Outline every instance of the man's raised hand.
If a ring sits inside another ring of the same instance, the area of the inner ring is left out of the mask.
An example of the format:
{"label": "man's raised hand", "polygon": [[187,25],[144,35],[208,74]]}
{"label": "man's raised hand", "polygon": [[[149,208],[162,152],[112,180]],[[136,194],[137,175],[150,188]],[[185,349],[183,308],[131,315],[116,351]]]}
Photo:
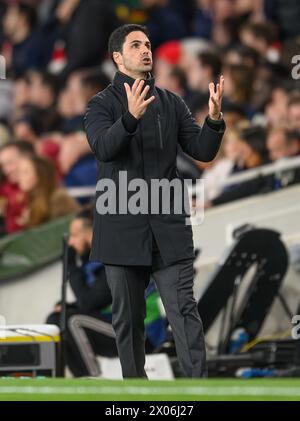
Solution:
{"label": "man's raised hand", "polygon": [[131,90],[128,83],[124,83],[124,85],[126,92],[128,103],[128,110],[136,119],[140,119],[144,115],[149,104],[154,101],[155,97],[156,96],[152,96],[146,100],[144,100],[150,88],[147,84],[144,88],[144,80],[136,79],[133,84]]}
{"label": "man's raised hand", "polygon": [[221,111],[221,107],[222,99],[224,91],[224,77],[225,76],[221,75],[219,83],[217,83],[216,88],[214,83],[212,81],[209,85],[210,96],[209,101],[209,115],[211,119],[216,119],[216,120],[220,118]]}

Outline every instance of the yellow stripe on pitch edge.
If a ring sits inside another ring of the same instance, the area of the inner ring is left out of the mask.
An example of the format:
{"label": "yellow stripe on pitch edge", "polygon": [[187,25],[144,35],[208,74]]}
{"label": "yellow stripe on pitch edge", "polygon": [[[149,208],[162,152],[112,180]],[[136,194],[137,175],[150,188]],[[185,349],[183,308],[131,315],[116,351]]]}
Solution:
{"label": "yellow stripe on pitch edge", "polygon": [[26,336],[27,337],[21,336],[15,336],[17,337],[12,336],[5,338],[0,338],[0,344],[2,343],[6,343],[25,342],[29,343],[28,342],[32,343],[39,342],[60,342],[60,335],[55,335],[51,337],[42,335],[34,336],[33,334],[32,337]]}

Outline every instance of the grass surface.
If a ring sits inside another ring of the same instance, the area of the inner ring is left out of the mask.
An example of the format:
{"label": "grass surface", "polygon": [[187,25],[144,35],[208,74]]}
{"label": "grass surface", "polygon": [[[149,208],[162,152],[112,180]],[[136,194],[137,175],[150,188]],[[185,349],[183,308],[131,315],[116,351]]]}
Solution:
{"label": "grass surface", "polygon": [[253,379],[249,380],[227,379],[190,380],[182,379],[170,381],[124,380],[126,381],[94,379],[50,379],[0,379],[0,401],[34,401],[84,401],[125,401],[192,401],[217,400],[228,401],[249,400],[270,401],[289,400],[300,401],[300,379]]}

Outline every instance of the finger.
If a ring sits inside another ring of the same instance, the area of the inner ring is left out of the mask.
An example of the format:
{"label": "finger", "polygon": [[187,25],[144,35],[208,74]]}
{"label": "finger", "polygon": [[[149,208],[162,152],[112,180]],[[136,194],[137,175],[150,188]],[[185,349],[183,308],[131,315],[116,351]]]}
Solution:
{"label": "finger", "polygon": [[131,91],[134,96],[138,85],[140,81],[140,79],[136,79],[132,86],[132,87]]}
{"label": "finger", "polygon": [[141,93],[140,97],[143,99],[144,99],[148,92],[150,88],[149,84],[148,86],[147,84]]}
{"label": "finger", "polygon": [[149,99],[145,100],[143,104],[146,106],[148,105],[155,100],[155,96],[151,96]]}
{"label": "finger", "polygon": [[144,85],[144,80],[140,80],[140,81],[136,89],[136,90],[135,94],[138,95],[140,95],[143,87]]}
{"label": "finger", "polygon": [[126,91],[127,99],[129,96],[131,91],[130,90],[130,85],[129,87],[128,83],[124,83],[125,91]]}
{"label": "finger", "polygon": [[219,103],[217,99],[213,96],[211,96],[211,99],[214,105],[218,107],[219,105]]}
{"label": "finger", "polygon": [[210,96],[216,95],[215,94],[215,85],[212,81],[210,84],[209,82],[209,86]]}
{"label": "finger", "polygon": [[225,76],[221,75],[220,80],[220,97],[222,97],[224,92],[224,77]]}

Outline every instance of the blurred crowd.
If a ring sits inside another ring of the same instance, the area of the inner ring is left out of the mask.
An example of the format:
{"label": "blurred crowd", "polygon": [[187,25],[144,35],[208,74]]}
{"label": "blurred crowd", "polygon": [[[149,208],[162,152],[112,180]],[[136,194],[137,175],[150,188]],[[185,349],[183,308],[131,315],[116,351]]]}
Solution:
{"label": "blurred crowd", "polygon": [[296,169],[279,178],[274,175],[224,187],[222,183],[231,174],[254,168],[286,158],[300,156],[300,0],[70,0],[0,0],[0,77],[0,197],[1,235],[16,232],[77,211],[88,199],[76,200],[69,195],[68,187],[95,186],[97,167],[83,130],[82,119],[89,99],[109,84],[115,71],[107,51],[108,37],[115,28],[124,23],[139,23],[148,26],[154,55],[154,73],[157,85],[174,92],[184,98],[200,125],[208,112],[208,84],[223,74],[225,78],[225,91],[222,107],[227,128],[220,153],[212,163],[206,164],[192,160],[179,151],[178,167],[185,176],[205,179],[205,206],[209,207],[251,195],[275,190],[300,181],[300,170]]}

